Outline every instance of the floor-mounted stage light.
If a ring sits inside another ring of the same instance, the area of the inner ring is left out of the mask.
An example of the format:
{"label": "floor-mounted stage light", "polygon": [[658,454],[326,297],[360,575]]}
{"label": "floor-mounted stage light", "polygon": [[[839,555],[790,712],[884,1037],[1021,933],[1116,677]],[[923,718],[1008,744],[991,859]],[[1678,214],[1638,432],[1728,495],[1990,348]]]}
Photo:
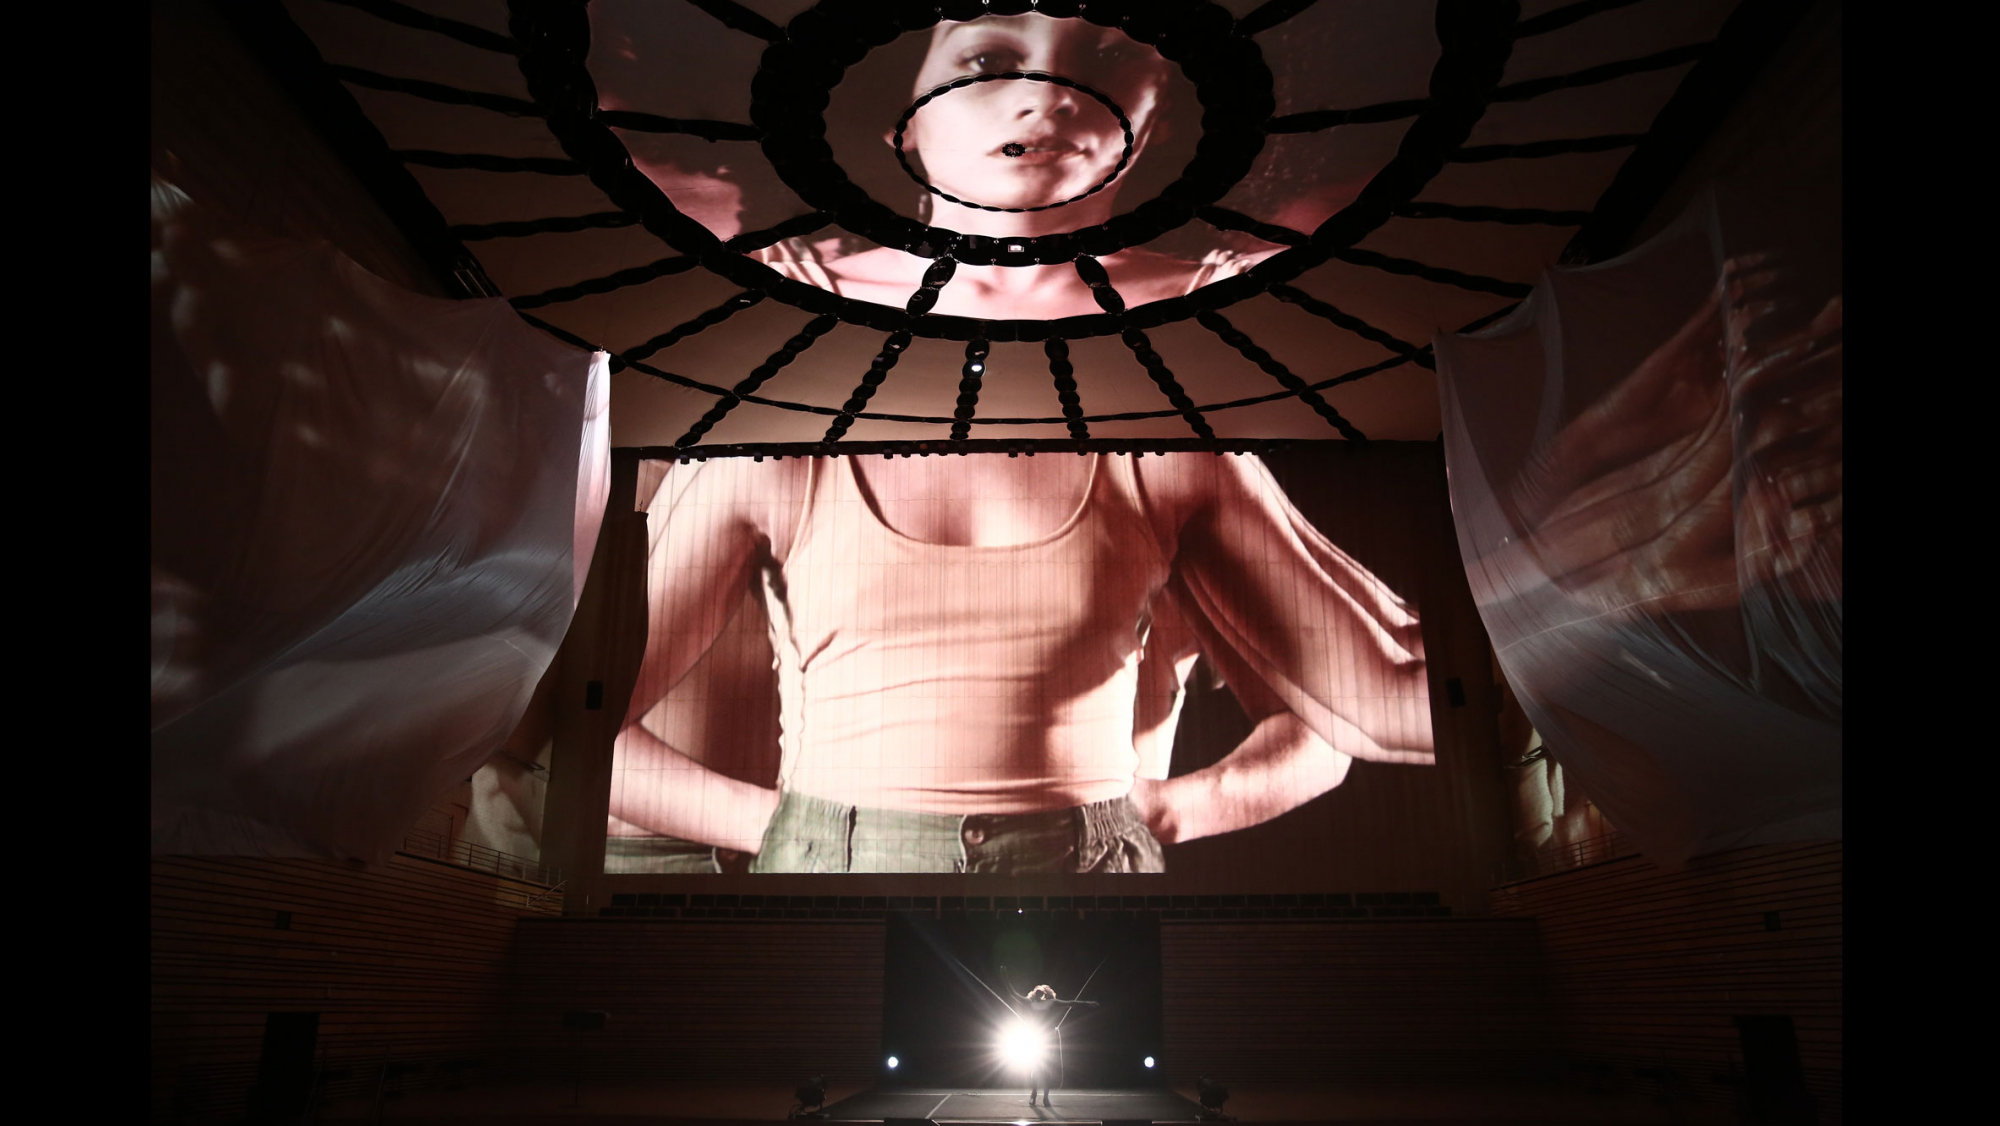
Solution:
{"label": "floor-mounted stage light", "polygon": [[1204,1117],[1223,1117],[1222,1109],[1229,1095],[1228,1088],[1207,1077],[1200,1077],[1197,1082],[1198,1097],[1205,1112]]}
{"label": "floor-mounted stage light", "polygon": [[824,1076],[819,1076],[800,1084],[795,1090],[795,1096],[799,1105],[795,1107],[790,1118],[820,1117],[826,1093],[826,1082]]}

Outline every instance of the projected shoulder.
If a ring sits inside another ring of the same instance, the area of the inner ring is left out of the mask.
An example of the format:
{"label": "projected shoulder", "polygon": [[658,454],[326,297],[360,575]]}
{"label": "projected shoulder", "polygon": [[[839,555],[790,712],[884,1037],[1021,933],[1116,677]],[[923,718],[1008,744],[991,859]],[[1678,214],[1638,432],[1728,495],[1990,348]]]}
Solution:
{"label": "projected shoulder", "polygon": [[650,509],[652,532],[656,538],[674,531],[676,538],[699,537],[713,546],[720,540],[767,547],[782,561],[783,550],[791,543],[811,477],[811,461],[800,458],[760,461],[750,458],[717,458],[704,462],[676,465],[663,481]]}

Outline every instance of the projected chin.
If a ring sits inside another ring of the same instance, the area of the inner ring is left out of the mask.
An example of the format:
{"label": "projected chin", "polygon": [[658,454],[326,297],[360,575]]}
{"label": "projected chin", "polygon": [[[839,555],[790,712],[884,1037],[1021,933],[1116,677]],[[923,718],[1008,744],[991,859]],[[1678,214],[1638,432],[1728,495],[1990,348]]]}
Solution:
{"label": "projected chin", "polygon": [[1024,1022],[1016,1022],[1002,1028],[1000,1036],[999,1052],[1003,1065],[1011,1071],[1032,1071],[1039,1065],[1046,1055],[1046,1037],[1040,1030]]}

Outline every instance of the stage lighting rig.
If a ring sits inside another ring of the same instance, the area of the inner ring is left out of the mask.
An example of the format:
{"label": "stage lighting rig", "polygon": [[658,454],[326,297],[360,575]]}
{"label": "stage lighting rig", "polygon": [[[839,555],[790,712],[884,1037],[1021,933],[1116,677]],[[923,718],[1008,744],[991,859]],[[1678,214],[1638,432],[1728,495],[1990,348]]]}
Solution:
{"label": "stage lighting rig", "polygon": [[1207,1120],[1229,1120],[1222,1110],[1229,1096],[1229,1092],[1226,1087],[1207,1077],[1200,1077],[1197,1082],[1198,1099],[1204,1109],[1203,1118]]}

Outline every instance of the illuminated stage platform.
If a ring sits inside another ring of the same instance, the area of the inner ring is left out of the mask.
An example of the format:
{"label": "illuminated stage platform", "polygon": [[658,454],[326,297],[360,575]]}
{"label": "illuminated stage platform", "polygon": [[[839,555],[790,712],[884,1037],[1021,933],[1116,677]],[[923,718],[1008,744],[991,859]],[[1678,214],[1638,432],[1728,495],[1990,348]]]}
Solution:
{"label": "illuminated stage platform", "polygon": [[1056,1122],[1079,1123],[1122,1122],[1145,1123],[1194,1122],[1201,1119],[1200,1105],[1165,1088],[1057,1090],[1053,1106],[1029,1105],[1025,1087],[976,1090],[937,1088],[892,1088],[876,1087],[824,1107],[824,1121],[853,1122],[1017,1123]]}

